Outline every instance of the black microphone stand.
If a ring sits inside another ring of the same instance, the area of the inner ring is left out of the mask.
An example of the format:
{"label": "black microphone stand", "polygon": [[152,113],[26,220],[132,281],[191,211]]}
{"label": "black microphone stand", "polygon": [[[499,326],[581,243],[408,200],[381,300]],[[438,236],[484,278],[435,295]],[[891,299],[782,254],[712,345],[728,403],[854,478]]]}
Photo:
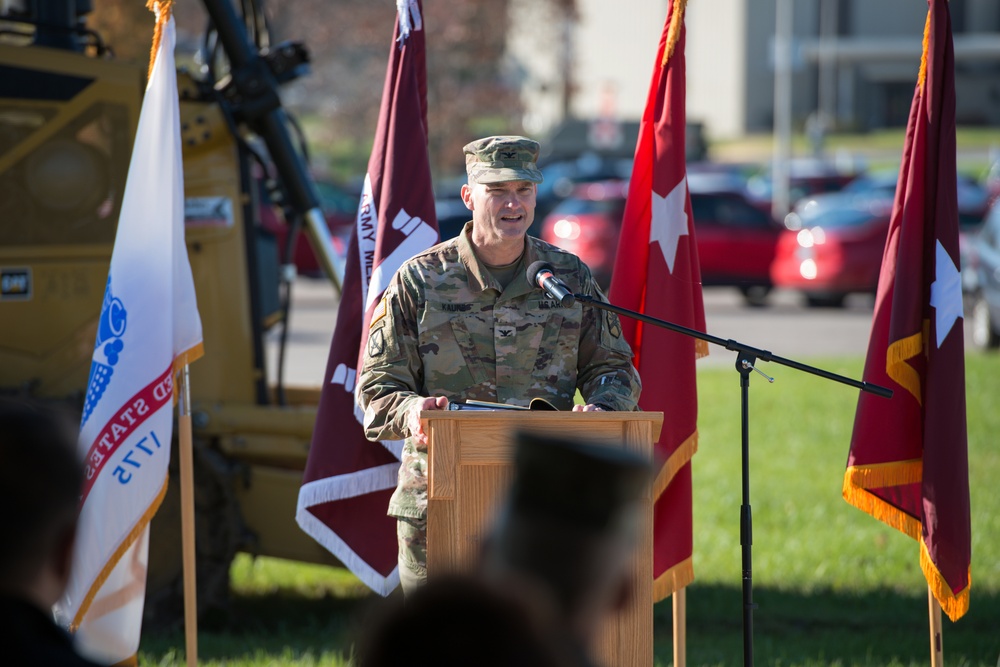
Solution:
{"label": "black microphone stand", "polygon": [[736,369],[740,376],[741,398],[742,454],[742,502],[740,514],[740,536],[742,564],[743,631],[744,665],[749,667],[753,666],[753,639],[752,614],[756,606],[752,597],[752,520],[750,502],[749,447],[749,388],[751,371],[757,372],[770,382],[775,381],[753,365],[758,361],[770,361],[860,389],[879,396],[891,398],[893,391],[879,385],[853,379],[773,354],[769,351],[749,346],[732,339],[723,339],[709,334],[600,301],[586,294],[573,294],[578,301],[640,321],[696,338],[737,352]]}

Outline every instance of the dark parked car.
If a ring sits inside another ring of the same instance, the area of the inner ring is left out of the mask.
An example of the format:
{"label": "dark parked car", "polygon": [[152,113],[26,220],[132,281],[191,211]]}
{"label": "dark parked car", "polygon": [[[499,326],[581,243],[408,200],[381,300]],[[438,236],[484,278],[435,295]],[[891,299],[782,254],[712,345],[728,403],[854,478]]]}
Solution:
{"label": "dark parked car", "polygon": [[[853,168],[843,169],[831,162],[812,158],[798,158],[789,162],[789,197],[792,205],[809,196],[840,191],[854,181],[858,174]],[[749,199],[759,205],[770,206],[773,195],[773,182],[771,172],[767,172],[751,176],[747,184]]]}
{"label": "dark parked car", "polygon": [[451,239],[460,233],[466,222],[472,219],[472,213],[467,207],[462,199],[456,194],[455,196],[441,197],[436,198],[435,203],[436,214],[441,241]]}
{"label": "dark parked car", "polygon": [[[748,302],[757,305],[762,303],[771,286],[769,271],[780,230],[767,213],[752,205],[741,192],[725,191],[691,192],[692,209],[703,284],[735,286],[741,290]],[[609,287],[628,187],[624,181],[606,181],[577,186],[572,195],[559,204],[543,221],[540,238],[577,254],[591,268],[602,287]]]}
{"label": "dark parked car", "polygon": [[978,277],[976,290],[972,297],[970,322],[973,344],[982,349],[994,349],[1000,346],[1000,200],[996,200],[973,244],[976,270]]}
{"label": "dark parked car", "polygon": [[616,158],[585,152],[574,159],[562,160],[540,164],[539,167],[543,174],[543,181],[538,186],[536,200],[536,220],[528,233],[537,237],[540,233],[540,222],[561,202],[575,193],[577,186],[592,183],[619,181],[626,181],[630,178],[633,162],[631,158]]}

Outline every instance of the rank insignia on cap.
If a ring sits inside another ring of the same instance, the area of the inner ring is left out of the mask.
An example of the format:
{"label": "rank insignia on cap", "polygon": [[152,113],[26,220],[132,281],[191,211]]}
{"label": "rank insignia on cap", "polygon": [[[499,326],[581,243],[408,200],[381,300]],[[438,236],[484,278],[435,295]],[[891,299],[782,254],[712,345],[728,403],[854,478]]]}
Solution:
{"label": "rank insignia on cap", "polygon": [[372,328],[377,322],[385,316],[387,311],[385,296],[383,296],[373,312],[369,327]]}
{"label": "rank insignia on cap", "polygon": [[368,341],[368,355],[371,357],[377,357],[382,355],[385,351],[385,343],[383,329],[383,327],[371,332]]}
{"label": "rank insignia on cap", "polygon": [[608,311],[606,313],[606,317],[609,333],[616,338],[620,338],[622,333],[620,321],[615,313]]}

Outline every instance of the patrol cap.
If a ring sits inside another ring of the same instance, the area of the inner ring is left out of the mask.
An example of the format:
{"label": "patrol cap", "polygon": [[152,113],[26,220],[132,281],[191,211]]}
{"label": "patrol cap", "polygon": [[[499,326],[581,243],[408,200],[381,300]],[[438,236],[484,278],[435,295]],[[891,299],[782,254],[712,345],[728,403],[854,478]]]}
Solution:
{"label": "patrol cap", "polygon": [[647,495],[652,476],[652,467],[649,461],[637,453],[609,444],[579,442],[521,432],[516,435],[514,463],[515,475],[508,502],[510,512],[514,515],[545,517],[590,531],[605,531],[616,523],[622,513],[630,510]]}
{"label": "patrol cap", "polygon": [[464,148],[467,173],[470,181],[483,184],[523,180],[538,183],[542,182],[543,176],[536,164],[540,148],[539,142],[520,136],[492,136],[468,143]]}

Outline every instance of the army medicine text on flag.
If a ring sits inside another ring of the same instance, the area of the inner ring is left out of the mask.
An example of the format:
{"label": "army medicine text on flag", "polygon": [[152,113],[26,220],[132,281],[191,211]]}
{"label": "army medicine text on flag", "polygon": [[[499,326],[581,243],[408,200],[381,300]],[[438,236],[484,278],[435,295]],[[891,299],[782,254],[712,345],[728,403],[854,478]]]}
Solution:
{"label": "army medicine text on flag", "polygon": [[299,494],[296,519],[302,529],[330,551],[371,589],[386,596],[398,585],[396,520],[386,514],[391,494],[396,487],[401,441],[374,443],[366,440],[354,398],[355,380],[371,317],[388,282],[404,261],[439,241],[427,145],[425,33],[419,0],[397,0],[398,9],[373,150],[370,157],[356,223],[348,253],[343,291],[302,488]]}

